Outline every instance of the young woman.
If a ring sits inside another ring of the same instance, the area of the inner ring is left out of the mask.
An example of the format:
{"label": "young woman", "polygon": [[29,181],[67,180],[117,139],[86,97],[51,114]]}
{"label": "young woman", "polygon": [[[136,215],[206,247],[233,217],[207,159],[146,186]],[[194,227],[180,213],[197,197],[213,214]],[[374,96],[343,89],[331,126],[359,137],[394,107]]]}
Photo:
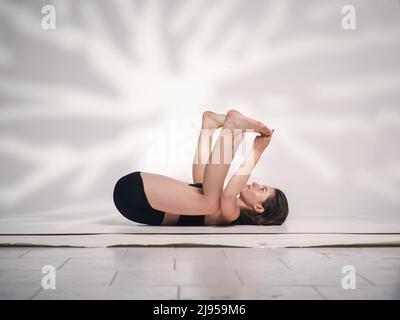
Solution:
{"label": "young woman", "polygon": [[[281,225],[285,220],[288,214],[288,203],[286,197],[282,191],[273,187],[256,183],[247,184],[250,175],[271,140],[273,132],[261,122],[249,118],[234,110],[230,110],[226,115],[219,114],[209,111],[204,112],[202,120],[202,129],[199,136],[192,171],[194,183],[190,184],[162,175],[138,171],[130,173],[120,178],[116,183],[113,194],[114,203],[122,215],[128,219],[140,223],[152,225],[219,225],[242,224],[269,225]],[[253,132],[261,133],[255,139],[251,151],[245,159],[238,170],[231,178],[224,189],[224,182],[235,153],[245,133],[249,128]],[[211,153],[212,137],[215,130],[222,127],[221,132]]]}

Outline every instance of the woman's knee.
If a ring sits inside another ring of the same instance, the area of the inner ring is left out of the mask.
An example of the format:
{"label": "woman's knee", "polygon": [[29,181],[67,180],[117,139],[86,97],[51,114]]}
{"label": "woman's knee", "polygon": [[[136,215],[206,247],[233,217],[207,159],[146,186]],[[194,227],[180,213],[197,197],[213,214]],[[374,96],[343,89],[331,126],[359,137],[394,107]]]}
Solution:
{"label": "woman's knee", "polygon": [[235,124],[234,120],[236,116],[236,111],[234,110],[229,110],[226,115],[223,126],[223,128],[227,128],[231,129],[234,128]]}

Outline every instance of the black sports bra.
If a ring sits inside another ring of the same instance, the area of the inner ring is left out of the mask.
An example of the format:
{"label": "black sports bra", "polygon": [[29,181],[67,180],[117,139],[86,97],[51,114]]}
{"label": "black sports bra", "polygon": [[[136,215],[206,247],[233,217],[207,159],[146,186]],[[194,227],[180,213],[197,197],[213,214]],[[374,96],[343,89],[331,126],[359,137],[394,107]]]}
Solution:
{"label": "black sports bra", "polygon": [[[180,216],[177,223],[178,226],[204,226],[205,224],[205,215],[180,215]],[[243,225],[247,224],[242,220],[240,216],[239,217],[239,218],[232,222],[231,221],[231,225]],[[195,184],[190,184],[188,185],[193,186],[199,188],[203,188],[203,183],[193,183]]]}

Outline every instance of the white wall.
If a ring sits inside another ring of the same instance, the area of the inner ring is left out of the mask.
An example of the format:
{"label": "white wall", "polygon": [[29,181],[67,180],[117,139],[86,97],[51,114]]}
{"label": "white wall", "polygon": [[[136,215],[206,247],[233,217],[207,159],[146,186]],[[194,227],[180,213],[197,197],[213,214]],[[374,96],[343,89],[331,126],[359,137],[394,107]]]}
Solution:
{"label": "white wall", "polygon": [[[392,0],[378,1],[350,1],[356,10],[356,30],[344,30],[341,25],[343,7],[348,1],[230,1],[154,1],[12,1],[0,0],[0,215],[35,215],[43,213],[66,215],[76,212],[108,212],[115,209],[112,202],[112,192],[116,178],[137,170],[165,174],[191,183],[191,164],[203,110],[225,112],[232,107],[276,129],[270,148],[250,179],[281,188],[288,198],[291,214],[302,215],[341,216],[364,215],[380,220],[386,216],[399,214],[400,168],[398,141],[400,130],[400,2]],[[43,4],[53,4],[56,10],[56,30],[44,30],[41,24]],[[162,157],[155,151],[160,145],[166,148]]]}

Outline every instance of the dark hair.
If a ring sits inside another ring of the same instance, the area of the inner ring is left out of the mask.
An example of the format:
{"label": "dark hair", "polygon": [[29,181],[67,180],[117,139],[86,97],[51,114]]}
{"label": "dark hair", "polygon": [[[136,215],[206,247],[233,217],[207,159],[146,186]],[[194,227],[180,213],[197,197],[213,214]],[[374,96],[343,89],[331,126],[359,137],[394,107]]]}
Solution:
{"label": "dark hair", "polygon": [[285,195],[280,189],[275,188],[275,197],[269,197],[261,204],[264,208],[264,213],[259,213],[250,209],[241,209],[239,218],[233,223],[236,224],[263,225],[279,225],[283,224],[287,217],[289,211],[287,199]]}

